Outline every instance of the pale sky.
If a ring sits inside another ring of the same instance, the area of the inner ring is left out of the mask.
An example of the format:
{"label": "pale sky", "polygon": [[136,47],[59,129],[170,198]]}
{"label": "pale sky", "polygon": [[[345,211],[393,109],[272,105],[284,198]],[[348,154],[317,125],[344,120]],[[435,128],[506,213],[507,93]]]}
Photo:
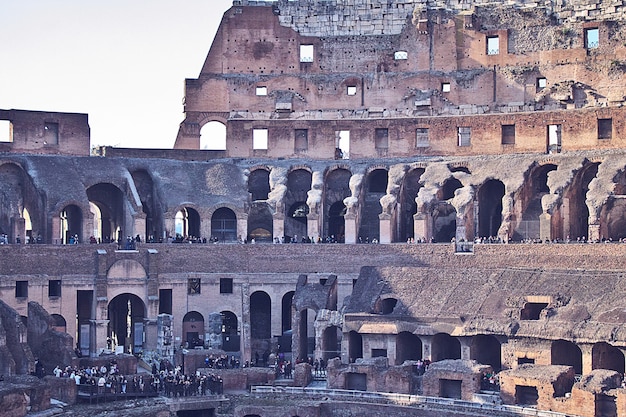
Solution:
{"label": "pale sky", "polygon": [[[0,0],[0,109],[13,109],[87,113],[91,130],[91,146],[108,145],[122,147],[171,148],[183,117],[184,78],[197,78],[223,14],[232,5],[232,0],[53,0]],[[0,140],[8,140],[8,122],[0,125]]]}

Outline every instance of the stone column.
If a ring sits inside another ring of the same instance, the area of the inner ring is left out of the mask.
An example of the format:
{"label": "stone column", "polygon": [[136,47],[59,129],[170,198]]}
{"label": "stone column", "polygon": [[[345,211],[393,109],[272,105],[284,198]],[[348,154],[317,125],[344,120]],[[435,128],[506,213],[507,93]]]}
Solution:
{"label": "stone column", "polygon": [[283,236],[284,236],[285,221],[285,217],[284,213],[276,212],[273,216],[273,238],[279,238]]}
{"label": "stone column", "polygon": [[133,233],[130,235],[134,238],[138,234],[139,234],[142,242],[146,242],[147,236],[145,235],[146,227],[146,217],[145,213],[141,213],[134,216]]}
{"label": "stone column", "polygon": [[317,214],[309,214],[307,217],[307,231],[308,235],[312,237],[316,242],[321,235],[320,230],[319,215]]}
{"label": "stone column", "polygon": [[456,242],[458,242],[462,240],[466,240],[466,231],[465,218],[457,215],[456,219],[456,223],[455,238]]}
{"label": "stone column", "polygon": [[94,233],[94,221],[93,217],[90,212],[88,215],[84,215],[83,219],[82,230],[82,236],[79,236],[79,243],[90,243],[90,237],[92,236],[96,237]]}
{"label": "stone column", "polygon": [[17,243],[17,239],[19,238],[20,244],[24,244],[26,235],[25,220],[23,217],[17,217],[13,219],[13,228],[12,233],[13,239],[11,243]]}
{"label": "stone column", "polygon": [[239,216],[237,219],[237,231],[238,239],[242,238],[245,239],[247,238],[247,216],[240,218]]}
{"label": "stone column", "polygon": [[348,213],[344,216],[345,232],[345,244],[355,244],[357,241],[357,232],[356,215]]}
{"label": "stone column", "polygon": [[95,357],[99,356],[101,352],[107,349],[107,332],[108,328],[109,320],[91,320],[92,334],[92,338],[90,344],[91,347],[90,352],[90,357]]}
{"label": "stone column", "polygon": [[174,218],[166,217],[164,220],[164,226],[165,226],[164,230],[164,234],[163,239],[164,237],[164,242],[167,242],[166,237],[167,239],[167,236],[171,237],[175,237],[175,220]]}
{"label": "stone column", "polygon": [[561,237],[562,240],[566,240],[570,233],[570,229],[571,225],[570,220],[570,202],[569,198],[563,197],[561,205],[561,220],[563,225],[562,230],[563,235]]}
{"label": "stone column", "polygon": [[422,359],[425,360],[431,360],[432,362],[432,344],[433,336],[420,336],[420,338],[422,342]]}
{"label": "stone column", "polygon": [[392,234],[391,215],[387,213],[382,213],[378,215],[379,219],[379,230],[380,232],[379,243],[384,244],[388,244],[392,242]]}
{"label": "stone column", "polygon": [[62,243],[61,234],[61,220],[59,216],[53,216],[51,220],[52,226],[51,235],[49,238],[50,243],[54,244],[58,244],[57,245]]}
{"label": "stone column", "polygon": [[143,322],[144,326],[144,331],[145,339],[143,349],[150,351],[155,351],[157,346],[158,335],[157,328],[157,318],[144,318]]}
{"label": "stone column", "polygon": [[588,229],[588,235],[587,237],[588,241],[599,240],[600,238],[600,224],[589,224]]}
{"label": "stone column", "polygon": [[414,239],[417,240],[422,237],[426,239],[427,243],[429,241],[431,232],[429,227],[430,223],[430,216],[425,213],[417,213],[413,216],[414,218]]}
{"label": "stone column", "polygon": [[242,284],[242,315],[240,325],[241,327],[240,332],[240,340],[241,362],[244,363],[247,361],[251,362],[252,353],[251,350],[251,338],[250,295],[249,285],[247,282]]}
{"label": "stone column", "polygon": [[461,347],[461,359],[464,360],[470,360],[471,358],[471,348],[472,338],[470,337],[457,337],[460,343]]}
{"label": "stone column", "polygon": [[582,371],[583,375],[589,374],[592,370],[592,355],[593,345],[589,344],[579,345],[582,355]]}
{"label": "stone column", "polygon": [[539,216],[540,228],[540,239],[543,241],[547,239],[552,240],[551,229],[551,221],[552,215],[548,213],[544,213]]}

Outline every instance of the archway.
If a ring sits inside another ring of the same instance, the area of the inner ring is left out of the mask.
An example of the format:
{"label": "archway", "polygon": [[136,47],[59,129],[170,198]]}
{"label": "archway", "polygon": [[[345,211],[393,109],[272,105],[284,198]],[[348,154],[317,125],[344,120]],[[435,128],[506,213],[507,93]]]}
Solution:
{"label": "archway", "polygon": [[568,365],[573,367],[576,374],[582,374],[582,353],[580,348],[574,343],[561,339],[552,342],[551,349],[551,365]]}
{"label": "archway", "polygon": [[238,328],[238,320],[236,314],[230,311],[221,311],[222,321],[222,325],[221,329],[222,335],[222,347],[224,351],[229,352],[236,352],[240,350],[240,338]]}
{"label": "archway", "polygon": [[200,149],[205,150],[226,150],[227,141],[226,126],[222,123],[215,121],[211,121],[202,126],[200,133]]}
{"label": "archway", "polygon": [[316,312],[311,309],[305,309],[300,311],[299,332],[299,352],[297,352],[298,359],[305,361],[314,354],[316,347],[314,322],[316,317]]}
{"label": "archway", "polygon": [[336,326],[330,326],[323,330],[322,341],[322,356],[325,361],[337,357],[341,357],[341,340],[342,336],[341,329]]}
{"label": "archway", "polygon": [[448,359],[461,359],[461,347],[460,342],[457,338],[453,337],[446,333],[439,333],[433,336],[432,342],[431,353],[433,362]]}
{"label": "archway", "polygon": [[456,210],[450,203],[440,202],[434,208],[432,213],[433,229],[433,239],[437,242],[451,242],[456,235]]}
{"label": "archway", "polygon": [[344,217],[346,213],[346,206],[342,201],[338,201],[331,206],[328,213],[328,235],[333,242],[343,242],[345,235],[345,221]]}
{"label": "archway", "polygon": [[52,329],[60,332],[65,333],[67,328],[67,324],[65,319],[62,315],[58,314],[51,314],[52,322]]}
{"label": "archway", "polygon": [[502,369],[501,356],[501,344],[495,336],[491,335],[476,335],[472,337],[472,342],[470,350],[470,358],[475,360],[482,364],[490,365],[494,371],[498,372]]}
{"label": "archway", "polygon": [[138,296],[128,293],[124,293],[113,298],[108,305],[108,318],[109,322],[107,334],[111,341],[112,349],[119,346],[123,352],[135,354],[143,351],[144,331],[144,320],[146,312],[145,304]]}
{"label": "archway", "polygon": [[142,206],[142,210],[145,215],[145,239],[149,242],[154,242],[159,240],[163,235],[163,211],[159,200],[157,194],[152,177],[146,170],[138,170],[131,173],[132,178],[138,193]]}
{"label": "archway", "polygon": [[425,170],[422,168],[414,169],[408,172],[403,182],[401,191],[399,220],[399,241],[405,241],[410,238],[415,238],[414,233],[414,216],[417,212],[417,204],[415,200],[420,190],[423,185],[419,182],[421,177]]}
{"label": "archway", "polygon": [[271,337],[271,298],[265,291],[257,291],[250,295],[250,318],[251,338],[253,339],[269,341]]}
{"label": "archway", "polygon": [[309,213],[309,208],[305,201],[298,201],[291,205],[287,213],[285,220],[285,235],[289,241],[296,242],[301,238],[305,238],[308,236],[307,223],[307,217]]}
{"label": "archway", "polygon": [[363,358],[363,342],[361,334],[355,331],[350,331],[348,334],[348,346],[349,362],[351,363],[355,362],[359,358]]}
{"label": "archway", "polygon": [[269,175],[269,171],[264,169],[256,169],[249,174],[248,181],[248,191],[251,197],[251,201],[258,201],[260,200],[265,201],[268,199],[268,195],[270,191]]}
{"label": "archway", "polygon": [[371,241],[380,239],[380,221],[379,216],[382,212],[382,207],[379,200],[386,194],[388,179],[388,174],[386,170],[382,169],[375,169],[368,174],[365,181],[365,186],[363,192],[363,198],[361,204],[361,208],[360,225],[358,235],[361,241]]}
{"label": "archway", "polygon": [[253,238],[255,242],[271,242],[273,234],[273,217],[270,209],[267,203],[263,201],[264,202],[254,202],[251,207],[248,217],[248,239],[250,242]]}
{"label": "archway", "polygon": [[230,209],[222,206],[213,213],[211,221],[211,234],[212,238],[216,238],[220,241],[232,242],[237,240],[237,219],[235,213]]}
{"label": "archway", "polygon": [[334,235],[338,242],[345,234],[344,216],[346,212],[346,208],[342,201],[346,198],[350,196],[351,192],[349,184],[351,176],[351,172],[346,169],[338,168],[329,172],[326,176],[324,187],[324,226],[323,230],[325,236],[330,236]]}
{"label": "archway", "polygon": [[287,331],[292,329],[292,311],[293,297],[296,291],[289,291],[283,296],[281,306],[282,304],[282,312],[281,316],[282,320],[282,325],[281,327],[283,335]]}
{"label": "archway", "polygon": [[625,372],[625,359],[624,354],[620,349],[605,342],[595,343],[592,349],[592,369],[605,369],[617,371],[623,375]]}
{"label": "archway", "polygon": [[307,217],[309,213],[309,208],[306,203],[308,196],[308,192],[311,188],[312,178],[312,174],[308,170],[302,169],[298,169],[289,173],[287,181],[287,191],[284,198],[285,210],[286,214],[285,219],[285,237],[290,238],[296,236],[300,238],[308,235],[308,230]]}
{"label": "archway", "polygon": [[188,207],[184,207],[175,214],[175,227],[176,241],[179,242],[186,238],[192,239],[195,238],[200,238],[201,222],[199,213],[195,209]]}
{"label": "archway", "polygon": [[109,183],[101,183],[92,186],[87,189],[87,194],[89,201],[97,206],[100,211],[101,217],[101,224],[99,229],[102,231],[102,239],[106,241],[110,240],[115,241],[120,240],[123,236],[125,224],[124,206],[125,198],[121,190],[114,185]]}
{"label": "archway", "polygon": [[[15,242],[21,231],[14,228],[15,222],[23,218],[29,217],[31,222],[31,229],[37,234],[45,232],[44,223],[44,213],[41,194],[35,187],[32,180],[26,171],[22,169],[19,165],[12,163],[0,163],[0,193],[3,197],[0,200],[0,234],[6,234],[9,242]],[[25,236],[19,236],[22,243],[25,242]]]}
{"label": "archway", "polygon": [[423,358],[423,347],[421,339],[413,333],[407,332],[407,331],[398,333],[396,340],[396,365],[401,365],[408,360],[418,360]]}
{"label": "archway", "polygon": [[61,233],[60,237],[62,244],[69,244],[80,243],[77,241],[82,241],[82,223],[83,225],[82,210],[77,206],[72,204],[65,207],[60,213]]}
{"label": "archway", "polygon": [[195,348],[197,346],[203,346],[205,337],[204,326],[204,318],[202,314],[196,311],[190,311],[184,315],[182,324],[183,330],[182,334],[186,345],[191,349]]}
{"label": "archway", "polygon": [[542,197],[551,192],[547,184],[549,172],[557,169],[557,166],[553,164],[545,164],[547,165],[534,166],[528,175],[528,179],[517,193],[514,198],[516,206],[522,205],[516,208],[516,212],[522,212],[521,220],[518,224],[513,238],[514,240],[533,239],[540,239],[549,238],[549,236],[540,236],[540,217],[543,213],[541,202]]}
{"label": "archway", "polygon": [[478,204],[479,208],[478,219],[478,236],[486,238],[491,237],[497,237],[502,220],[502,201],[505,191],[505,186],[501,181],[492,179],[484,183],[478,190]]}

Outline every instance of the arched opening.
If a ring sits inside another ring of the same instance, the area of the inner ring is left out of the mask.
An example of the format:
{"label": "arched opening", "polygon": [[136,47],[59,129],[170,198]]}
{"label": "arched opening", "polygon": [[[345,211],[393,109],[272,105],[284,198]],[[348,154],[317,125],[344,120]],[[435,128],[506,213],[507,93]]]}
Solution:
{"label": "arched opening", "polygon": [[463,187],[462,183],[458,179],[454,178],[450,178],[445,180],[441,188],[438,193],[438,199],[441,201],[447,201],[453,199],[455,195],[456,190]]}
{"label": "arched opening", "polygon": [[281,327],[283,335],[287,331],[292,330],[292,309],[293,297],[296,291],[289,291],[283,296],[282,301],[282,315],[281,313],[282,321],[282,325]]}
{"label": "arched opening", "polygon": [[605,342],[595,343],[592,349],[592,369],[604,369],[616,371],[624,375],[625,371],[625,359],[624,354],[620,349]]}
{"label": "arched opening", "polygon": [[557,340],[552,342],[551,351],[551,365],[568,365],[573,367],[576,374],[582,374],[582,353],[580,348],[574,343],[564,340]]}
{"label": "arched opening", "polygon": [[22,218],[24,218],[25,226],[25,243],[29,243],[33,242],[33,233],[32,228],[33,228],[29,212],[25,207],[23,210]]}
{"label": "arched opening", "polygon": [[189,311],[183,318],[183,336],[186,346],[191,349],[195,348],[197,346],[203,346],[205,337],[204,326],[204,318],[202,314],[196,311]]}
{"label": "arched opening", "polygon": [[256,291],[250,295],[250,328],[252,351],[262,351],[264,356],[270,351],[271,345],[271,298],[266,292],[260,291]]}
{"label": "arched opening", "polygon": [[44,222],[41,193],[36,190],[31,179],[28,175],[18,164],[8,163],[0,164],[0,204],[0,234],[6,234],[9,242],[16,242],[18,237],[21,243],[26,242],[26,236],[17,236],[22,232],[14,230],[15,222],[23,218],[26,222],[26,234],[30,229],[38,234],[46,230],[43,226]]}
{"label": "arched opening", "polygon": [[490,237],[497,237],[502,220],[502,201],[505,191],[505,186],[501,181],[492,179],[483,184],[478,191],[478,203],[479,207],[478,224],[478,236],[487,238]]}
{"label": "arched opening", "polygon": [[549,236],[540,236],[540,217],[543,213],[541,202],[542,197],[551,192],[547,184],[549,172],[558,169],[553,163],[540,166],[535,166],[528,175],[528,179],[524,184],[522,188],[517,194],[515,201],[522,205],[522,219],[518,224],[513,239],[515,240],[551,238]]}
{"label": "arched opening", "polygon": [[224,207],[218,209],[213,213],[211,221],[211,232],[212,238],[216,238],[220,241],[232,242],[237,240],[237,221],[235,213],[231,209]]}
{"label": "arched opening", "polygon": [[273,226],[273,217],[270,208],[266,202],[256,202],[252,204],[248,217],[248,241],[254,240],[256,242],[272,242]]}
{"label": "arched opening", "polygon": [[249,174],[248,181],[248,191],[251,196],[251,201],[267,200],[270,190],[269,175],[269,171],[264,169],[256,169]]}
{"label": "arched opening", "polygon": [[353,363],[359,358],[363,358],[363,343],[362,336],[358,332],[354,331],[350,331],[348,334],[348,345],[349,363]]}
{"label": "arched opening", "polygon": [[63,244],[69,244],[80,243],[82,236],[82,224],[83,222],[81,209],[75,205],[68,205],[61,211],[60,216],[61,234],[59,237]]}
{"label": "arched opening", "polygon": [[410,360],[416,361],[423,358],[423,347],[422,342],[419,337],[412,333],[408,332],[401,332],[397,335],[396,342],[396,365],[402,365],[405,361]]}
{"label": "arched opening", "polygon": [[446,333],[438,333],[432,338],[431,356],[433,362],[449,359],[461,359],[461,347],[460,342],[457,338],[453,337]]}
{"label": "arched opening", "polygon": [[103,243],[102,224],[102,216],[99,207],[95,204],[89,201],[89,208],[92,215],[93,221],[93,228],[91,232],[90,242]]}
{"label": "arched opening", "polygon": [[221,329],[222,339],[222,347],[224,351],[229,352],[236,352],[240,350],[240,338],[238,328],[238,321],[237,317],[233,312],[229,311],[221,311],[222,321],[222,325]]}
{"label": "arched opening", "polygon": [[341,342],[342,336],[341,329],[336,326],[330,326],[323,330],[322,341],[322,356],[325,361],[327,361],[332,358],[341,357]]}
{"label": "arched opening", "polygon": [[351,174],[348,170],[339,168],[329,172],[325,179],[324,198],[324,235],[329,237],[334,235],[336,241],[342,241],[345,234],[345,230],[344,217],[346,210],[343,200],[351,195],[351,191],[349,185]]}
{"label": "arched opening", "polygon": [[52,322],[52,329],[60,332],[65,333],[67,328],[67,324],[65,319],[62,315],[58,314],[51,314]]}
{"label": "arched opening", "polygon": [[157,242],[163,235],[163,219],[162,215],[163,211],[160,204],[159,200],[156,196],[157,192],[155,189],[152,177],[146,170],[137,170],[131,174],[142,205],[142,210],[145,215],[145,233],[144,238],[149,242]]}
{"label": "arched opening", "polygon": [[308,236],[307,217],[309,213],[309,208],[306,203],[308,196],[308,192],[311,188],[312,178],[312,174],[308,170],[302,169],[298,169],[289,173],[287,183],[287,191],[284,198],[286,212],[285,225],[285,234],[286,240],[290,241],[292,237],[296,236],[300,239],[303,237]]}
{"label": "arched opening", "polygon": [[391,298],[388,298],[380,299],[377,306],[378,312],[383,315],[385,315],[392,314],[397,304],[398,300],[395,298],[389,297]]}
{"label": "arched opening", "polygon": [[124,207],[125,197],[121,190],[112,184],[106,183],[101,183],[92,186],[87,189],[87,195],[89,200],[99,208],[101,216],[101,224],[99,228],[102,232],[102,240],[106,242],[111,241],[117,241],[123,238],[125,222]]}
{"label": "arched opening", "polygon": [[287,213],[287,216],[285,220],[285,235],[289,241],[296,242],[308,236],[307,231],[307,217],[309,213],[309,208],[305,201],[298,201],[291,205]]}
{"label": "arched opening", "polygon": [[125,293],[117,296],[112,299],[108,306],[108,318],[109,322],[107,335],[111,342],[111,348],[115,351],[121,351],[127,353],[137,354],[143,350],[144,336],[144,320],[146,312],[144,302],[137,296],[133,294]]}
{"label": "arched opening", "polygon": [[200,133],[200,149],[205,150],[226,150],[227,138],[226,127],[223,123],[215,121],[211,121],[202,126]]}
{"label": "arched opening", "polygon": [[402,186],[400,202],[399,227],[399,241],[405,241],[410,238],[416,238],[414,235],[414,215],[417,214],[417,204],[415,200],[420,190],[423,185],[419,182],[421,177],[425,170],[422,168],[410,170],[405,177]]}
{"label": "arched opening", "polygon": [[175,214],[175,227],[176,241],[181,242],[185,239],[199,238],[201,229],[200,222],[200,215],[195,209],[188,207],[184,207]]}
{"label": "arched opening", "polygon": [[388,174],[386,170],[382,169],[375,169],[367,175],[363,199],[361,203],[361,208],[360,225],[358,235],[361,241],[371,241],[380,239],[380,221],[379,216],[382,212],[382,208],[380,200],[386,193],[388,178]]}
{"label": "arched opening", "polygon": [[333,242],[343,242],[345,237],[345,221],[344,217],[346,213],[346,206],[342,201],[338,201],[331,206],[329,210],[328,217],[328,235]]}
{"label": "arched opening", "polygon": [[501,344],[495,336],[491,335],[476,335],[472,337],[472,342],[470,350],[470,358],[477,361],[481,364],[490,365],[495,372],[499,372],[502,368],[501,357]]}
{"label": "arched opening", "polygon": [[433,239],[437,242],[451,242],[456,235],[456,209],[450,204],[443,202],[441,202],[435,206],[432,213],[433,229]]}
{"label": "arched opening", "polygon": [[298,359],[303,360],[307,360],[308,358],[313,356],[316,346],[315,341],[315,333],[314,324],[316,316],[316,312],[311,309],[305,309],[300,312],[299,333],[299,346]]}

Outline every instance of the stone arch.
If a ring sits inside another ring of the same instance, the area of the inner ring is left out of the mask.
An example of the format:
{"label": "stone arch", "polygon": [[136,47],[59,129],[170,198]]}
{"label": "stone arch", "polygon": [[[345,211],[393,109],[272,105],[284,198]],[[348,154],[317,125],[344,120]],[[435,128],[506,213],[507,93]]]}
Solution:
{"label": "stone arch", "polygon": [[551,347],[551,365],[568,365],[573,367],[576,374],[582,374],[582,351],[575,343],[560,339],[552,342]]}
{"label": "stone arch", "polygon": [[375,313],[386,315],[392,314],[398,302],[398,298],[390,297],[386,296],[386,297],[378,299],[374,307]]}
{"label": "stone arch", "polygon": [[45,223],[45,214],[43,208],[42,197],[37,191],[31,178],[23,167],[19,164],[12,162],[2,162],[0,165],[0,234],[6,234],[10,242],[15,242],[18,234],[23,234],[20,238],[23,243],[25,241],[25,231],[21,230],[23,226],[22,222],[24,210],[27,210],[30,216],[32,225],[32,234],[37,235],[46,232]]}
{"label": "stone arch", "polygon": [[342,336],[341,329],[336,326],[330,326],[325,328],[322,335],[322,347],[321,345],[322,352],[322,356],[325,361],[337,357],[341,357],[341,340]]}
{"label": "stone arch", "polygon": [[220,241],[232,242],[237,240],[237,217],[234,211],[227,207],[218,207],[213,213],[211,217],[211,237]]}
{"label": "stone arch", "polygon": [[502,369],[501,348],[501,342],[493,335],[486,335],[483,334],[479,335],[472,336],[470,351],[470,359],[473,359],[477,361],[481,364],[490,365],[494,371],[498,372]]}
{"label": "stone arch", "polygon": [[102,232],[103,240],[111,240],[116,241],[123,238],[126,231],[130,233],[130,229],[125,231],[126,223],[126,219],[124,207],[126,199],[124,193],[116,185],[109,183],[98,183],[87,188],[87,196],[89,201],[99,208],[101,215],[101,220],[100,229]]}
{"label": "stone arch", "polygon": [[426,170],[423,168],[413,168],[406,174],[401,186],[400,195],[400,200],[399,231],[398,235],[400,241],[405,241],[410,238],[415,238],[414,233],[414,217],[417,212],[417,203],[415,201],[420,189],[424,186],[420,182],[421,177]]}
{"label": "stone arch", "polygon": [[316,347],[314,324],[317,312],[311,309],[304,309],[300,311],[299,330],[299,352],[297,352],[297,359],[306,360],[314,354]]}
{"label": "stone arch", "polygon": [[388,181],[388,171],[382,168],[378,168],[370,171],[366,176],[365,181],[365,185],[362,190],[360,222],[358,235],[362,241],[367,241],[380,240],[380,221],[379,216],[382,212],[382,208],[380,200],[386,193]]}
{"label": "stone arch", "polygon": [[346,209],[343,200],[351,195],[349,182],[352,175],[349,170],[341,167],[338,167],[327,172],[324,184],[324,235],[328,236],[335,235],[337,240],[341,242],[341,238],[345,233],[345,225],[343,217]]}
{"label": "stone arch", "polygon": [[176,211],[174,222],[174,229],[176,240],[177,242],[181,242],[186,238],[197,238],[201,237],[201,218],[198,210],[188,205],[183,205],[180,209]]}
{"label": "stone arch", "polygon": [[431,356],[433,362],[449,359],[461,359],[461,347],[460,342],[457,338],[453,337],[446,333],[438,333],[432,337]]}
{"label": "stone arch", "polygon": [[255,291],[250,296],[250,329],[252,342],[253,346],[263,344],[269,344],[271,338],[272,320],[271,298],[268,293],[261,291]]}
{"label": "stone arch", "polygon": [[282,322],[281,329],[283,334],[288,331],[292,329],[292,315],[293,297],[296,291],[288,291],[282,298],[281,307],[281,316]]}
{"label": "stone arch", "polygon": [[569,235],[572,240],[578,237],[588,236],[589,226],[589,210],[586,201],[586,196],[589,189],[590,182],[596,177],[600,162],[591,162],[587,161],[575,174],[572,182],[563,193],[563,197],[567,199],[569,208],[569,230],[565,230],[564,239]]}
{"label": "stone arch", "polygon": [[405,331],[399,333],[396,337],[396,365],[401,365],[408,360],[420,360],[423,356],[423,345],[421,339],[416,335],[410,332]]}
{"label": "stone arch", "polygon": [[143,279],[147,278],[147,274],[145,269],[142,264],[134,260],[130,259],[123,259],[116,262],[111,266],[107,272],[107,280],[124,279]]}
{"label": "stone arch", "polygon": [[451,201],[454,197],[456,190],[463,187],[462,183],[454,177],[450,177],[444,181],[437,193],[438,202],[433,205],[432,212],[433,231],[432,235],[435,242],[449,242],[456,237],[456,221],[457,213]]}
{"label": "stone arch", "polygon": [[60,332],[65,333],[67,328],[67,323],[65,319],[62,315],[54,313],[50,315],[52,319],[52,329],[53,329]]}
{"label": "stone arch", "polygon": [[355,362],[359,358],[363,358],[363,342],[361,334],[355,331],[350,331],[348,334],[348,348],[349,362],[351,363]]}
{"label": "stone arch", "polygon": [[312,180],[312,174],[309,169],[300,168],[290,171],[287,177],[287,190],[284,198],[285,210],[286,214],[285,221],[285,235],[288,239],[294,236],[304,237],[302,236],[308,236],[308,228],[307,219],[308,221],[309,208],[306,203],[308,196],[308,192],[311,188]]}
{"label": "stone arch", "polygon": [[503,208],[502,199],[505,193],[505,186],[500,180],[490,179],[481,186],[478,191],[478,205],[479,209],[478,218],[478,232],[477,236],[486,238],[491,237],[497,237],[502,221],[502,210]]}
{"label": "stone arch", "polygon": [[202,314],[196,311],[189,311],[184,315],[182,322],[182,331],[183,339],[187,347],[192,349],[198,346],[203,346],[205,337],[204,324],[204,318]]}
{"label": "stone arch", "polygon": [[273,238],[273,218],[271,210],[269,206],[266,202],[256,202],[252,204],[248,217],[247,235],[249,241],[253,239],[257,242],[271,242]]}
{"label": "stone arch", "polygon": [[271,190],[269,181],[270,171],[267,167],[258,167],[252,170],[248,176],[248,192],[250,195],[251,201],[253,202],[261,200],[264,201],[268,199],[268,195]]}
{"label": "stone arch", "polygon": [[601,231],[602,237],[618,240],[626,237],[626,201],[623,197],[626,193],[626,169],[622,169],[614,178],[613,181],[615,184],[612,197],[611,195],[602,208],[600,215]]}
{"label": "stone arch", "polygon": [[558,166],[548,161],[544,161],[543,163],[534,165],[526,174],[526,180],[514,197],[515,203],[515,210],[517,217],[522,220],[517,222],[517,226],[513,236],[513,240],[534,239],[541,239],[546,237],[540,235],[540,217],[543,213],[541,201],[543,196],[550,193],[548,182],[548,176],[549,172],[556,170]]}
{"label": "stone arch", "polygon": [[156,241],[163,236],[164,225],[163,210],[152,176],[146,169],[139,169],[131,172],[131,176],[136,189],[139,195],[142,207],[142,211],[145,217],[145,225],[144,236],[146,240],[152,242]]}
{"label": "stone arch", "polygon": [[222,347],[224,351],[229,352],[236,352],[240,350],[240,337],[238,329],[238,319],[235,313],[228,311],[221,311],[222,321],[221,331],[222,335]]}
{"label": "stone arch", "polygon": [[625,360],[624,353],[618,348],[606,342],[598,342],[593,345],[592,350],[592,369],[605,369],[617,371],[623,375],[625,372]]}
{"label": "stone arch", "polygon": [[[83,243],[83,213],[80,207],[74,204],[70,204],[62,208],[59,215],[60,221],[60,234],[59,238],[62,244],[70,244],[77,243],[76,240]],[[96,236],[100,238],[102,236]]]}
{"label": "stone arch", "polygon": [[137,354],[143,350],[144,330],[144,320],[146,316],[146,309],[144,301],[135,294],[127,293],[123,293],[114,297],[108,304],[108,319],[109,321],[107,335],[111,341],[112,349],[119,345],[125,353]]}
{"label": "stone arch", "polygon": [[227,150],[227,130],[225,121],[217,120],[208,120],[200,129],[200,150]]}

